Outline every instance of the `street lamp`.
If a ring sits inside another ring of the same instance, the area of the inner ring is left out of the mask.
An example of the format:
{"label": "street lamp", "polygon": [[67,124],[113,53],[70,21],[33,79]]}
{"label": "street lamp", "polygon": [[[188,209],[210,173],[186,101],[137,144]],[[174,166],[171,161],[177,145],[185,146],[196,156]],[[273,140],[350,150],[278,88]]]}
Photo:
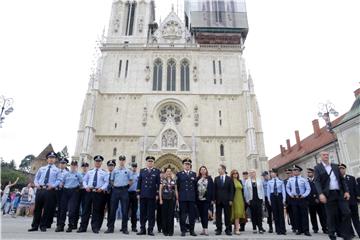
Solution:
{"label": "street lamp", "polygon": [[327,103],[320,103],[319,105],[319,109],[318,116],[324,119],[325,123],[326,123],[326,127],[329,132],[333,132],[330,117],[331,114],[335,116],[336,117],[340,114],[335,110],[335,106],[329,101],[325,102]]}
{"label": "street lamp", "polygon": [[2,124],[3,124],[5,119],[5,115],[9,115],[14,110],[13,106],[12,108],[13,100],[12,98],[6,98],[3,96],[1,96],[0,99],[0,110],[1,108],[0,115],[0,128],[2,128]]}

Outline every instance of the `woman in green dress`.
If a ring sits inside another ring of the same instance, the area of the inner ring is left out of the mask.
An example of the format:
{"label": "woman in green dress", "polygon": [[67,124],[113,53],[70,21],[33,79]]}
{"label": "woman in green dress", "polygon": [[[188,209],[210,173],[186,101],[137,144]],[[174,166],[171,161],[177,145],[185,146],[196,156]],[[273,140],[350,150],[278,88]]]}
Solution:
{"label": "woman in green dress", "polygon": [[237,170],[232,170],[230,176],[232,179],[234,183],[235,191],[233,203],[231,209],[231,221],[234,223],[235,227],[234,229],[235,235],[240,235],[240,222],[242,222],[246,220],[245,215],[245,203],[243,191],[243,187],[239,178],[239,174]]}

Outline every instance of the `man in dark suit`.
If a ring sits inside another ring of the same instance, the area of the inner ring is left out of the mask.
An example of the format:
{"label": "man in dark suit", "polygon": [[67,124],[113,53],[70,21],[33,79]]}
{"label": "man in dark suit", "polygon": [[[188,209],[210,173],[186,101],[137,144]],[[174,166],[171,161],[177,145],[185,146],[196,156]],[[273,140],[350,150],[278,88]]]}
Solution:
{"label": "man in dark suit", "polygon": [[177,185],[179,198],[180,220],[180,225],[181,235],[183,238],[186,234],[186,221],[187,215],[189,220],[189,228],[191,236],[197,236],[194,231],[195,223],[195,218],[196,204],[195,206],[196,198],[196,187],[197,189],[196,173],[191,170],[191,164],[192,160],[187,158],[182,161],[184,170],[177,173],[176,178],[177,176]]}
{"label": "man in dark suit", "polygon": [[221,164],[218,169],[219,175],[215,178],[214,183],[214,188],[216,208],[216,235],[220,235],[222,231],[222,210],[224,210],[225,230],[226,235],[231,235],[230,210],[231,205],[234,198],[234,184],[231,178],[226,175],[226,167]]}
{"label": "man in dark suit", "polygon": [[[345,178],[346,183],[349,189],[350,196],[349,205],[351,213],[351,217],[353,225],[359,237],[360,237],[360,225],[358,209],[357,198],[357,186],[356,181],[354,176],[348,175],[346,173],[346,168],[347,168],[345,164],[339,164],[339,167],[341,175]],[[352,235],[355,236],[355,234],[352,228],[351,229],[352,231]]]}
{"label": "man in dark suit", "polygon": [[307,198],[308,201],[309,211],[311,222],[314,233],[318,233],[319,230],[317,216],[318,214],[320,222],[322,229],[322,230],[326,235],[328,232],[327,230],[326,217],[324,204],[320,203],[314,181],[314,169],[312,168],[307,168],[307,173],[308,179],[311,189],[310,193]]}
{"label": "man in dark suit", "polygon": [[352,238],[351,233],[351,215],[348,203],[350,197],[349,190],[346,183],[345,179],[340,175],[340,171],[337,164],[331,164],[329,161],[329,153],[325,151],[320,152],[321,162],[315,166],[315,180],[314,180],[317,191],[319,195],[319,199],[321,203],[325,204],[326,213],[327,217],[328,233],[330,239],[336,239],[335,233],[338,225],[341,232],[338,234],[346,240],[350,240]]}

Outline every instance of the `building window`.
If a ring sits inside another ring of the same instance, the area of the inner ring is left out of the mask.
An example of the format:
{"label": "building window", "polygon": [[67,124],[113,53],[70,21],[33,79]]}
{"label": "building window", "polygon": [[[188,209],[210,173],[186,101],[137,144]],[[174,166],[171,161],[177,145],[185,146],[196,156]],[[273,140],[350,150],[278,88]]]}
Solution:
{"label": "building window", "polygon": [[115,123],[114,126],[114,128],[117,128],[117,123]]}
{"label": "building window", "polygon": [[176,89],[176,64],[174,60],[172,59],[168,61],[167,68],[167,91],[175,91]]}
{"label": "building window", "polygon": [[113,148],[113,154],[111,154],[115,157],[117,154],[117,148],[115,148],[117,147]]}
{"label": "building window", "polygon": [[216,67],[215,60],[213,60],[213,73],[215,76],[216,72]]}
{"label": "building window", "polygon": [[214,78],[214,84],[216,84],[216,78]]}
{"label": "building window", "polygon": [[221,119],[221,111],[219,111],[219,116]]}
{"label": "building window", "polygon": [[154,63],[153,72],[153,90],[156,91],[161,91],[162,89],[162,61],[160,59],[156,59]]}
{"label": "building window", "polygon": [[220,81],[220,85],[222,85],[222,78],[220,78],[219,83]]}
{"label": "building window", "polygon": [[168,119],[172,119],[177,125],[181,121],[183,116],[181,111],[179,107],[175,105],[171,104],[167,104],[160,109],[159,116],[160,121],[164,124],[165,124]]}
{"label": "building window", "polygon": [[116,110],[117,114],[119,112],[119,108],[117,106]]}
{"label": "building window", "polygon": [[134,163],[136,162],[136,157],[137,156],[133,155],[131,157],[131,162]]}
{"label": "building window", "polygon": [[133,3],[127,3],[128,11],[127,18],[127,22],[126,26],[125,35],[132,35],[133,33],[133,27],[135,14],[136,4],[135,2]]}
{"label": "building window", "polygon": [[122,61],[122,60],[119,61],[118,74],[118,79],[121,75]]}
{"label": "building window", "polygon": [[220,60],[218,62],[219,72],[220,76],[222,74],[221,61]]}
{"label": "building window", "polygon": [[129,61],[127,60],[126,59],[125,73],[125,79],[127,77],[128,71],[128,65]]}
{"label": "building window", "polygon": [[222,126],[222,119],[219,120],[219,125]]}
{"label": "building window", "polygon": [[224,146],[222,143],[220,146],[220,156],[223,157],[224,155]]}
{"label": "building window", "polygon": [[181,91],[190,91],[190,77],[189,68],[189,64],[187,60],[183,60],[181,64]]}

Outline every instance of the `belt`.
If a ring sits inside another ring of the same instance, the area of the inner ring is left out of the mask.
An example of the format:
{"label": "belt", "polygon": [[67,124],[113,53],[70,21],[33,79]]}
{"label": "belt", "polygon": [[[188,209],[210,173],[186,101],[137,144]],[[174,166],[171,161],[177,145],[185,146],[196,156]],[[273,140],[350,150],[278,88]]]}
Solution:
{"label": "belt", "polygon": [[56,190],[54,188],[50,189],[47,187],[49,186],[42,185],[38,187],[40,188],[38,189],[42,190]]}
{"label": "belt", "polygon": [[79,188],[80,187],[76,187],[72,188],[64,188],[64,190],[78,190]]}
{"label": "belt", "polygon": [[282,195],[281,194],[277,192],[273,192],[272,194],[271,192],[271,195],[276,196]]}
{"label": "belt", "polygon": [[118,186],[120,187],[115,186],[112,188],[117,189],[128,189],[128,185],[124,186]]}

